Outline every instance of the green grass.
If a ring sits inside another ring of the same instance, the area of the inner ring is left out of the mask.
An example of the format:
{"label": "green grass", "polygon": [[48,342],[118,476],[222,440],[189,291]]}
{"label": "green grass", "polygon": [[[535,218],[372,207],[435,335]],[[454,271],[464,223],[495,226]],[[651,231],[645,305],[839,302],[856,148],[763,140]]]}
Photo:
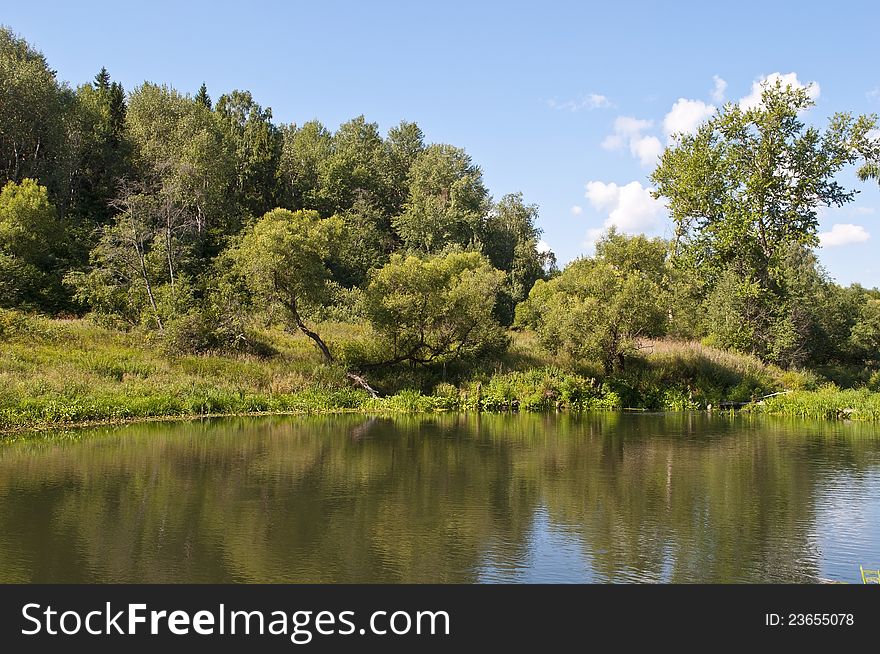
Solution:
{"label": "green grass", "polygon": [[768,399],[747,408],[750,412],[815,419],[880,420],[880,393],[870,391],[866,388],[841,390],[835,386],[831,385],[814,391],[795,391]]}
{"label": "green grass", "polygon": [[358,408],[368,395],[349,386],[342,369],[324,365],[307,340],[276,331],[263,334],[281,354],[266,360],[251,356],[167,356],[160,343],[152,341],[141,334],[116,332],[79,320],[52,320],[4,312],[0,319],[0,430],[165,417],[272,412],[334,411]]}
{"label": "green grass", "polygon": [[[84,320],[57,320],[0,310],[0,432],[81,424],[196,416],[265,413],[307,413],[340,411],[407,412],[456,410],[475,411],[534,411],[614,409],[688,410],[716,406],[722,400],[746,402],[780,390],[793,390],[750,409],[770,414],[823,418],[880,419],[880,393],[820,387],[815,375],[769,367],[753,357],[730,353],[691,342],[648,341],[620,374],[605,380],[594,363],[566,361],[543,350],[532,333],[511,331],[512,347],[500,360],[479,366],[464,364],[443,369],[398,368],[369,374],[370,381],[388,394],[376,400],[351,385],[341,366],[326,366],[308,338],[267,328],[258,335],[278,353],[270,358],[243,354],[169,355],[160,339],[140,332],[125,333],[104,328]],[[338,353],[363,348],[373,337],[368,328],[359,325],[324,322],[319,330]]]}

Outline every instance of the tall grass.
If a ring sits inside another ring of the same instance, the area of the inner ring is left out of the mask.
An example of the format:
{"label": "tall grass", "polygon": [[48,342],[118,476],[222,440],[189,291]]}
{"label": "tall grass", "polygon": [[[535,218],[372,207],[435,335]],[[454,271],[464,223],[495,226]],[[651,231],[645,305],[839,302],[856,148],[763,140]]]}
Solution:
{"label": "tall grass", "polygon": [[817,419],[880,420],[880,393],[872,392],[866,388],[841,390],[835,386],[831,385],[814,391],[796,391],[770,398],[749,407],[748,410],[758,413]]}

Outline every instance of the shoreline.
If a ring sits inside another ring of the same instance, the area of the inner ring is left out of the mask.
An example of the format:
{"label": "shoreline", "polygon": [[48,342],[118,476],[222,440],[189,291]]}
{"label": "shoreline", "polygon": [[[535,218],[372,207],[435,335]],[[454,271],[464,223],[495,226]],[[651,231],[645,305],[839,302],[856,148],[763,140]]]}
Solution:
{"label": "shoreline", "polygon": [[[726,413],[733,407],[746,414],[827,420],[880,421],[880,388],[858,384],[835,384],[808,371],[786,371],[759,361],[756,357],[724,351],[693,341],[652,341],[645,351],[628,359],[626,369],[607,376],[589,362],[556,357],[542,349],[533,332],[510,330],[510,348],[504,356],[478,366],[436,369],[393,368],[375,372],[370,382],[386,392],[380,399],[350,385],[346,364],[323,364],[309,339],[272,328],[261,335],[276,353],[267,357],[240,353],[173,354],[136,331],[123,332],[80,319],[62,320],[2,311],[10,326],[0,333],[0,439],[22,433],[175,420],[268,415],[315,415],[339,413],[408,414],[454,411],[498,413],[539,413],[592,411],[690,411]],[[334,347],[342,351],[370,338],[368,329],[349,323],[323,322],[320,327]]]}
{"label": "shoreline", "polygon": [[13,440],[18,436],[31,434],[36,435],[54,431],[83,430],[94,428],[168,422],[192,422],[200,420],[263,417],[351,415],[377,416],[400,415],[425,415],[441,413],[471,413],[497,415],[544,414],[606,412],[648,414],[665,414],[688,413],[731,417],[738,416],[784,418],[830,423],[843,422],[876,423],[880,420],[871,418],[854,420],[848,417],[846,410],[837,410],[836,416],[820,417],[790,413],[765,411],[760,404],[749,404],[737,410],[696,408],[680,410],[673,409],[656,411],[639,408],[607,408],[595,407],[573,408],[558,408],[554,410],[513,409],[501,410],[481,410],[457,407],[412,408],[408,409],[394,408],[383,409],[377,406],[361,407],[341,407],[268,411],[223,412],[155,415],[50,423],[36,423],[11,427],[0,428],[0,444]]}

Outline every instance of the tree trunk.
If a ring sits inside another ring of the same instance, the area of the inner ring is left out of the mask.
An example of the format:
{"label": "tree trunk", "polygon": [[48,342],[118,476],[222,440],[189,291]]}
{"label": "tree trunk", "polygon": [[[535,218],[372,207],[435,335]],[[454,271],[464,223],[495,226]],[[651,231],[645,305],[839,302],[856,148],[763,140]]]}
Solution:
{"label": "tree trunk", "polygon": [[[292,300],[289,305],[289,308],[296,324],[300,331],[310,338],[318,347],[327,363],[333,363],[334,359],[328,347],[321,337],[314,331],[308,328],[300,316],[297,309],[296,301]],[[354,382],[369,393],[371,397],[376,398],[380,397],[379,393],[372,387],[368,383],[362,376],[350,371],[346,371],[346,377]]]}
{"label": "tree trunk", "polygon": [[323,354],[324,358],[327,363],[333,363],[334,360],[330,351],[326,344],[317,333],[309,329],[302,320],[295,308],[292,311],[295,323],[296,323],[298,328],[307,336],[314,341]]}

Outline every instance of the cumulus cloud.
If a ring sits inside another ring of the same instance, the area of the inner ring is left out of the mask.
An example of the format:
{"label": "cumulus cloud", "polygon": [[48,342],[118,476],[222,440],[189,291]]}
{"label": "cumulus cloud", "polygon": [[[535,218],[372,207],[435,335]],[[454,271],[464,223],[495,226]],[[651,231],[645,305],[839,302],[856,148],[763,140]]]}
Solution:
{"label": "cumulus cloud", "polygon": [[663,122],[663,127],[669,143],[673,142],[675,134],[694,134],[701,123],[716,113],[716,107],[705,103],[700,100],[694,100],[679,98],[673,105],[671,109],[666,115]]}
{"label": "cumulus cloud", "polygon": [[820,87],[818,82],[813,81],[803,84],[798,79],[797,74],[793,72],[785,74],[774,72],[753,82],[750,93],[739,100],[740,107],[744,110],[755,108],[760,104],[762,92],[765,85],[775,85],[778,80],[783,87],[806,88],[809,97],[813,100],[817,100],[820,94]]}
{"label": "cumulus cloud", "polygon": [[537,253],[543,254],[551,252],[552,250],[550,246],[547,242],[543,240],[539,240],[536,246]]}
{"label": "cumulus cloud", "polygon": [[714,85],[712,90],[710,93],[711,98],[714,102],[723,103],[725,99],[725,94],[728,84],[724,79],[717,75],[713,75],[713,79]]}
{"label": "cumulus cloud", "polygon": [[582,206],[576,205],[572,206],[570,210],[571,214],[576,216],[581,214],[583,210]]}
{"label": "cumulus cloud", "polygon": [[639,161],[642,166],[649,166],[655,164],[662,153],[664,148],[659,139],[653,136],[646,136],[634,140],[630,142],[630,151]]}
{"label": "cumulus cloud", "polygon": [[547,101],[548,106],[555,109],[559,109],[568,110],[574,112],[586,109],[588,110],[612,107],[613,105],[606,95],[591,93],[578,99],[559,102],[555,98]]}
{"label": "cumulus cloud", "polygon": [[830,231],[819,233],[819,239],[821,247],[837,247],[867,241],[870,237],[870,235],[863,226],[852,224],[834,224]]}
{"label": "cumulus cloud", "polygon": [[625,233],[640,233],[657,231],[661,225],[665,213],[663,202],[652,197],[650,188],[643,187],[637,180],[621,186],[614,183],[607,183],[599,181],[589,181],[586,185],[585,196],[593,208],[607,215],[602,228],[589,229],[587,236],[587,246],[592,245],[603,231],[612,226]]}
{"label": "cumulus cloud", "polygon": [[614,122],[614,131],[603,140],[601,147],[607,150],[620,150],[627,146],[632,155],[638,159],[643,166],[653,165],[664,149],[659,139],[654,136],[642,134],[653,126],[653,121],[626,116],[618,116]]}

